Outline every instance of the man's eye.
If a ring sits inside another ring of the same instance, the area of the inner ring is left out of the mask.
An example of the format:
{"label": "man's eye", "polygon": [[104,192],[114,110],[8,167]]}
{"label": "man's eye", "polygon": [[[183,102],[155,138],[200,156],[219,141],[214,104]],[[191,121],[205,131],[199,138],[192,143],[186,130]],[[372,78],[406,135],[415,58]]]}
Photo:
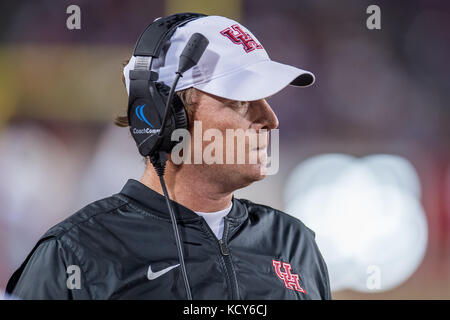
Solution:
{"label": "man's eye", "polygon": [[249,102],[247,101],[229,101],[227,105],[234,109],[240,109],[248,106]]}
{"label": "man's eye", "polygon": [[248,102],[244,101],[238,101],[237,103],[236,101],[236,106],[240,108],[245,107],[248,105]]}
{"label": "man's eye", "polygon": [[231,101],[230,103],[229,101],[229,106],[235,108],[239,108],[241,105],[242,104],[238,101]]}

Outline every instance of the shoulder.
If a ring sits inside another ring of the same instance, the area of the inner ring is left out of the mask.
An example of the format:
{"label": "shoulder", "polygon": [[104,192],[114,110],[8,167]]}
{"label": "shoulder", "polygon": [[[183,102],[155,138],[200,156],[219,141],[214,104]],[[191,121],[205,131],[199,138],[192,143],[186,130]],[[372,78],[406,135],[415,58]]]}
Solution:
{"label": "shoulder", "polygon": [[72,255],[82,263],[90,257],[95,257],[98,252],[94,250],[100,248],[100,245],[106,246],[111,245],[114,237],[110,235],[109,229],[115,225],[121,225],[123,217],[119,213],[121,208],[129,204],[125,198],[114,195],[109,197],[92,202],[57,224],[52,227],[41,237],[39,242],[55,240],[59,242],[63,250],[68,254]]}
{"label": "shoulder", "polygon": [[302,221],[291,215],[267,205],[259,204],[246,199],[236,199],[247,209],[248,215],[250,220],[256,221],[261,220],[270,222],[272,225],[275,224],[283,229],[292,229],[292,231],[298,231],[314,240],[316,234],[302,222]]}
{"label": "shoulder", "polygon": [[43,235],[41,239],[46,238],[55,238],[60,239],[76,229],[93,227],[96,223],[94,218],[110,214],[121,207],[128,204],[128,202],[122,198],[115,196],[111,196],[106,198],[98,200],[87,205],[70,216],[52,227]]}

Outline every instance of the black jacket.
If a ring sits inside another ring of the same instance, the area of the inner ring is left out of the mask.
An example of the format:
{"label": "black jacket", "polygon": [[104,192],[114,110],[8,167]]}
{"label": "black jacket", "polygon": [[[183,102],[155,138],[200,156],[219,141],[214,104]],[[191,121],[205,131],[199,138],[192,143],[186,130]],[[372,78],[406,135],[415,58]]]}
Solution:
{"label": "black jacket", "polygon": [[[177,251],[170,218],[164,197],[135,180],[129,180],[120,193],[92,203],[49,230],[39,241],[21,266],[13,275],[7,284],[7,293],[22,299],[185,299],[185,287],[178,264]],[[315,242],[313,232],[297,219],[273,208],[234,198],[232,209],[226,217],[222,241],[218,241],[204,219],[182,205],[172,201],[179,225],[179,230],[184,250],[185,262],[193,299],[331,299],[327,268]],[[165,268],[163,275],[157,273]]]}

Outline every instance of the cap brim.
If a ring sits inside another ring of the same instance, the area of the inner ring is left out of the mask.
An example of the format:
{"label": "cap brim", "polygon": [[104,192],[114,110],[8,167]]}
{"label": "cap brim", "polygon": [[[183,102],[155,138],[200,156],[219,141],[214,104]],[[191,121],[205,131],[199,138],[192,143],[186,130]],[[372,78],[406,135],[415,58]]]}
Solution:
{"label": "cap brim", "polygon": [[251,101],[266,98],[275,94],[287,86],[290,85],[301,87],[306,87],[311,85],[315,82],[315,77],[311,72],[269,60],[254,63],[240,70],[210,80],[204,83],[195,84],[194,87],[202,91],[221,97],[233,100],[242,101]]}

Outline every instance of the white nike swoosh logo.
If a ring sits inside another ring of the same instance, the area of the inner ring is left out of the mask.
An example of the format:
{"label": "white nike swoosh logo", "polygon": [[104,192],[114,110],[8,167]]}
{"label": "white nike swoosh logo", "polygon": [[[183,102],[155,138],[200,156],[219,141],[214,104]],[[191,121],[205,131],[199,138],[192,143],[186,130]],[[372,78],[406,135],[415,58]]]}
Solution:
{"label": "white nike swoosh logo", "polygon": [[157,272],[153,272],[150,264],[147,273],[147,277],[149,280],[153,280],[161,276],[174,268],[179,266],[179,264],[175,265],[174,265],[161,270]]}

